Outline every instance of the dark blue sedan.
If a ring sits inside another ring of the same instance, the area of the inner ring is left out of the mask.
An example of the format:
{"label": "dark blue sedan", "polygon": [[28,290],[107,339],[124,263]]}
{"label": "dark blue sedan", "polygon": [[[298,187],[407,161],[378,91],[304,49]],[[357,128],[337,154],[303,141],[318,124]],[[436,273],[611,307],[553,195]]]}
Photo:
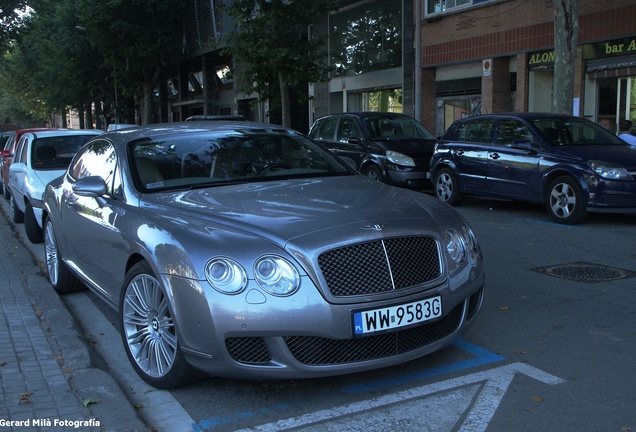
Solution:
{"label": "dark blue sedan", "polygon": [[452,124],[437,144],[431,163],[430,175],[438,198],[452,205],[458,205],[465,194],[544,203],[551,217],[559,223],[574,224],[584,220],[588,212],[609,212],[636,213],[636,146],[632,146],[591,121],[578,117],[544,113],[512,113],[477,116],[459,120]]}

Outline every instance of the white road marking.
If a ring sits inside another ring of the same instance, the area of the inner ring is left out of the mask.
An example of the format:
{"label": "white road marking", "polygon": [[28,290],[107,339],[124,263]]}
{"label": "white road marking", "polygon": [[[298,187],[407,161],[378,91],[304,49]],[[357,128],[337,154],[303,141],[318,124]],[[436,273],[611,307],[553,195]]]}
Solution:
{"label": "white road marking", "polygon": [[[445,408],[444,415],[455,421],[449,427],[435,430],[453,430],[459,420],[464,419],[458,430],[463,431],[478,432],[486,430],[515,374],[521,373],[550,385],[556,385],[566,381],[523,363],[514,363],[503,366],[440,382],[418,387],[363,401],[282,420],[245,429],[237,432],[275,432],[291,429],[313,431],[344,430],[363,430],[367,432],[406,429],[428,431],[432,423],[421,415],[426,415],[425,405],[430,408],[430,397],[459,401],[435,406]],[[462,407],[463,411],[459,414],[447,411]],[[436,422],[441,416],[436,416]],[[422,429],[422,423],[427,425]]]}

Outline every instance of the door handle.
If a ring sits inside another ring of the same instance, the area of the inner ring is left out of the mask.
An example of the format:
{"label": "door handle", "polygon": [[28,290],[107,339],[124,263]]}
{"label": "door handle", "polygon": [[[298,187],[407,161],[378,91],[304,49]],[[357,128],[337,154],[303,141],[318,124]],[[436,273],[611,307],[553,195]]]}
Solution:
{"label": "door handle", "polygon": [[491,155],[490,153],[490,158],[495,159],[495,160],[500,158],[499,154],[497,153],[492,153]]}
{"label": "door handle", "polygon": [[460,150],[456,150],[454,153],[458,156],[462,156],[464,153],[464,151]]}

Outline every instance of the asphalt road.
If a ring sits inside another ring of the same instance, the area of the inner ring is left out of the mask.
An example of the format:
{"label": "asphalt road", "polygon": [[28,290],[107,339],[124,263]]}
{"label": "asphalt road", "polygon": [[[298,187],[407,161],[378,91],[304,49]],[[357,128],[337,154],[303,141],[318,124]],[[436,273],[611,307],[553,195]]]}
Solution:
{"label": "asphalt road", "polygon": [[[428,357],[395,368],[325,379],[290,381],[241,381],[212,378],[169,392],[158,392],[144,386],[122,360],[123,349],[113,324],[115,314],[103,308],[97,311],[84,293],[64,299],[86,331],[94,337],[105,364],[132,397],[159,397],[164,404],[183,410],[170,428],[148,419],[158,430],[232,431],[241,429],[271,431],[288,429],[308,431],[352,430],[377,431],[576,431],[621,432],[636,431],[636,217],[632,215],[591,215],[583,225],[565,226],[552,223],[543,207],[503,201],[468,199],[458,209],[474,227],[486,259],[487,288],[484,306],[476,325],[454,345]],[[36,245],[34,253],[41,253],[42,245]]]}

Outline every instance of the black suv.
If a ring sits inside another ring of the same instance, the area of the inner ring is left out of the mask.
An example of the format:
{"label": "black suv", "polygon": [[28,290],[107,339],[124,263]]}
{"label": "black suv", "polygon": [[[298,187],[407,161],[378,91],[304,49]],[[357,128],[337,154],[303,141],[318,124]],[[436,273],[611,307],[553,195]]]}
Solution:
{"label": "black suv", "polygon": [[347,157],[354,160],[360,172],[377,180],[395,185],[417,189],[431,186],[427,175],[436,140],[433,134],[413,118],[403,114],[379,112],[353,112],[327,115],[316,120],[310,130],[309,135],[338,155]]}

